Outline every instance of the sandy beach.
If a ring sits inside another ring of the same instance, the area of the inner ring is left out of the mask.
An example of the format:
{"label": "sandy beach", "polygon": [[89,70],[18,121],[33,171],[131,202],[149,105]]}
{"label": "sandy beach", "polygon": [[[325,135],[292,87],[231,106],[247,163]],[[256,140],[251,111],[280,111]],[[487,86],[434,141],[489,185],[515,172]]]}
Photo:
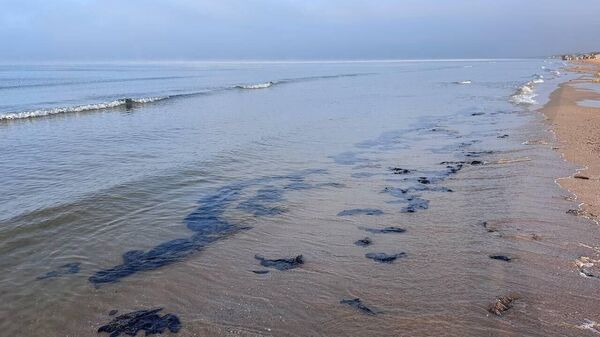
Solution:
{"label": "sandy beach", "polygon": [[550,122],[559,142],[557,150],[561,152],[565,159],[581,167],[578,171],[571,176],[558,179],[559,184],[576,195],[576,200],[582,203],[577,213],[597,221],[600,214],[600,165],[600,135],[598,131],[600,127],[600,106],[584,105],[580,102],[600,100],[600,93],[585,87],[600,81],[600,60],[574,61],[574,67],[570,70],[581,74],[580,78],[561,84],[558,89],[551,94],[549,102],[542,110]]}

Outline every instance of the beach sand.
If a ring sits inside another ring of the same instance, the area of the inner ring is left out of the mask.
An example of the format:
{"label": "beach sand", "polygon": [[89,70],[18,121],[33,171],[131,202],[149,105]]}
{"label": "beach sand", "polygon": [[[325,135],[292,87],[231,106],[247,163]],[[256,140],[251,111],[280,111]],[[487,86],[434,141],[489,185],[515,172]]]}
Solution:
{"label": "beach sand", "polygon": [[577,201],[581,202],[581,207],[578,213],[598,221],[600,213],[600,107],[584,106],[580,103],[585,100],[600,101],[600,92],[581,87],[600,82],[600,60],[576,61],[571,71],[583,74],[580,78],[564,83],[555,91],[551,94],[549,103],[541,110],[550,122],[559,142],[558,149],[563,155],[565,159],[581,167],[573,176],[558,179],[559,184],[576,195]]}

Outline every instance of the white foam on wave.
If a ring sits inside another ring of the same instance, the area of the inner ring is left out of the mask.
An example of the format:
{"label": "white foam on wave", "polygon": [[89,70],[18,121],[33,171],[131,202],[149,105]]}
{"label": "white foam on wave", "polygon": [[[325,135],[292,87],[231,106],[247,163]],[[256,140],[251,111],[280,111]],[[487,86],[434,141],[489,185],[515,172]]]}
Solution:
{"label": "white foam on wave", "polygon": [[547,67],[543,66],[542,69],[547,73],[551,74],[552,75],[548,78],[552,79],[557,77],[561,75],[561,72],[553,67]]}
{"label": "white foam on wave", "polygon": [[236,86],[236,88],[245,89],[263,89],[271,87],[276,82],[270,81],[268,82],[255,84],[241,85]]}
{"label": "white foam on wave", "polygon": [[517,89],[517,91],[510,97],[510,101],[515,104],[522,105],[533,105],[538,103],[535,99],[537,95],[535,92],[535,86],[538,84],[544,83],[543,76],[539,75],[534,75],[537,77],[534,79],[529,81]]}
{"label": "white foam on wave", "polygon": [[133,102],[141,104],[150,103],[170,98],[170,96],[158,96],[156,97],[148,97],[144,98],[132,99]]}
{"label": "white foam on wave", "polygon": [[109,109],[127,105],[130,104],[144,104],[163,100],[169,98],[169,96],[163,96],[161,97],[129,98],[121,99],[108,102],[89,104],[67,107],[61,107],[46,109],[40,109],[36,110],[19,112],[0,114],[0,121],[22,119],[40,117],[66,113],[73,113],[89,111]]}
{"label": "white foam on wave", "polygon": [[537,103],[535,100],[536,95],[532,86],[527,84],[522,86],[512,95],[510,99],[513,103],[517,104],[521,104],[532,105]]}
{"label": "white foam on wave", "polygon": [[465,85],[466,84],[470,84],[473,82],[470,80],[465,80],[456,82],[454,83],[459,84]]}
{"label": "white foam on wave", "polygon": [[599,334],[600,334],[600,331],[597,329],[598,325],[596,322],[588,319],[585,319],[583,323],[578,326],[578,328],[584,330],[588,330],[594,333]]}

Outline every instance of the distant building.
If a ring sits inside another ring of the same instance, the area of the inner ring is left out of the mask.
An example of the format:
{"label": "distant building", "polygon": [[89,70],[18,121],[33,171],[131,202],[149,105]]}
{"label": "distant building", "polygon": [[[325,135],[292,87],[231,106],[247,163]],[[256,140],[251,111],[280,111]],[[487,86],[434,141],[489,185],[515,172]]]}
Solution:
{"label": "distant building", "polygon": [[574,54],[569,54],[563,55],[562,54],[561,59],[567,61],[578,60],[599,59],[600,59],[600,52],[590,52],[592,53]]}

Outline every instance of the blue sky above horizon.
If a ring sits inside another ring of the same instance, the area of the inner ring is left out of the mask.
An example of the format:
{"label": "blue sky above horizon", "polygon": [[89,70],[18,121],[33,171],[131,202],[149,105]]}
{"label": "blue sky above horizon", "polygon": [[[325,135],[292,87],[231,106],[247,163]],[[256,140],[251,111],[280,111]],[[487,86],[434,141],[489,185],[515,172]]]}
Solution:
{"label": "blue sky above horizon", "polygon": [[0,0],[0,39],[3,43],[0,53],[0,61],[108,60],[190,60],[379,59],[530,57],[600,49],[600,0],[569,1],[565,0],[379,0],[375,1],[341,0],[219,0],[211,1],[195,0]]}

